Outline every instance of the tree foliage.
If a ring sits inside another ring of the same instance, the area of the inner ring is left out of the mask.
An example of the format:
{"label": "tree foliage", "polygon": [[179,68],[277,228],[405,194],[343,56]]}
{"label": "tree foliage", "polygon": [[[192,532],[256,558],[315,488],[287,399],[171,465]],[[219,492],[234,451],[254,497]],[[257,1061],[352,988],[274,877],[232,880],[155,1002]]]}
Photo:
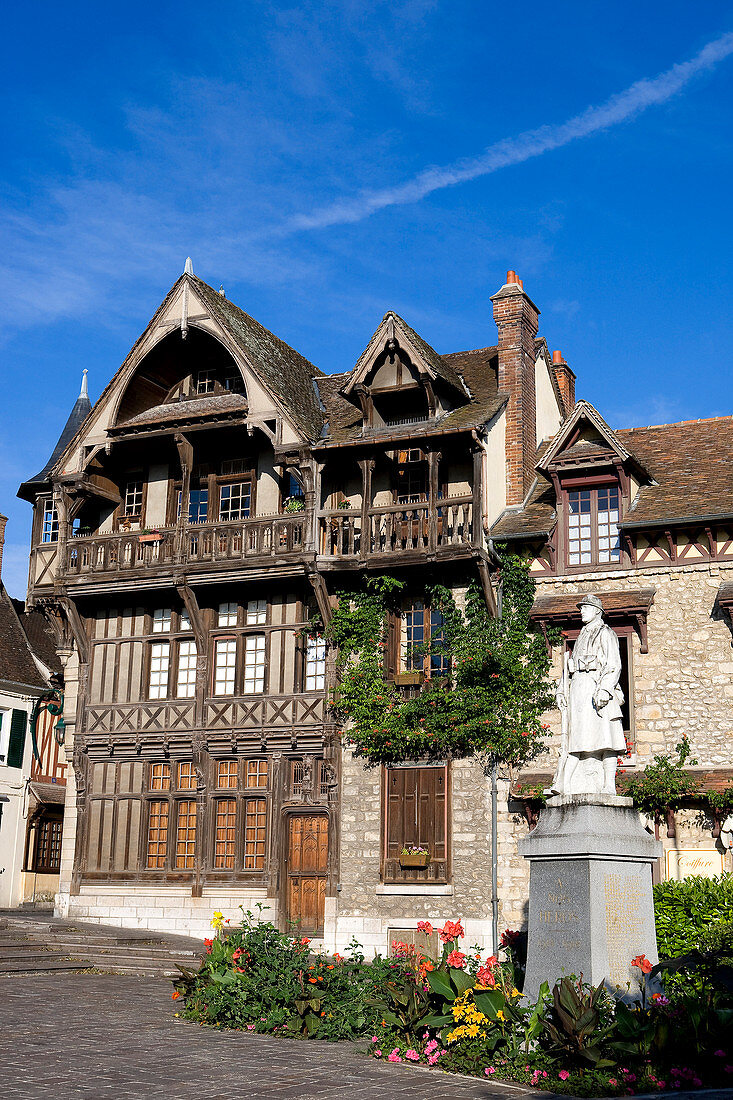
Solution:
{"label": "tree foliage", "polygon": [[526,562],[509,554],[502,558],[502,615],[496,620],[488,613],[479,585],[469,586],[463,611],[458,608],[449,589],[436,585],[425,592],[431,607],[441,611],[444,624],[442,634],[427,641],[420,651],[427,657],[440,656],[447,673],[427,680],[418,694],[406,698],[387,676],[385,659],[390,613],[397,608],[404,584],[390,577],[368,579],[360,590],[338,592],[338,604],[326,634],[338,649],[337,669],[341,673],[336,706],[356,755],[373,764],[478,756],[485,768],[497,764],[525,764],[544,749],[541,715],[552,702],[549,680],[549,657],[542,637],[530,630],[529,617],[535,590]]}

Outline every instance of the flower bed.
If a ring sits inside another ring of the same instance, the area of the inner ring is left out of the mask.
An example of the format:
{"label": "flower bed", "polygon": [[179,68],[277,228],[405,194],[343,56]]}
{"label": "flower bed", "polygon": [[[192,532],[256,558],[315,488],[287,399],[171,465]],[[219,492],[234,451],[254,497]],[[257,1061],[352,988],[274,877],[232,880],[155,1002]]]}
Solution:
{"label": "flower bed", "polygon": [[[437,931],[443,946],[441,959],[431,959],[413,944],[394,942],[390,957],[366,961],[355,941],[345,956],[311,952],[308,938],[283,935],[271,924],[247,912],[240,927],[230,931],[218,912],[200,971],[182,971],[172,997],[183,1000],[183,1015],[202,1024],[328,1040],[369,1037],[371,1056],[391,1062],[414,1063],[480,1077],[510,1080],[541,1089],[581,1096],[624,1095],[680,1088],[733,1086],[733,1058],[727,1040],[733,1024],[733,975],[716,952],[697,952],[655,967],[641,954],[633,960],[636,983],[628,992],[635,999],[628,1003],[614,998],[600,985],[594,990],[577,977],[564,977],[551,989],[545,983],[536,1004],[527,1004],[520,991],[523,969],[523,937],[507,930],[502,938],[503,960],[460,945],[464,935],[460,921],[447,921]],[[660,969],[674,971],[678,981],[667,998],[657,982]],[[434,928],[427,922],[418,922],[417,931],[431,936]]]}

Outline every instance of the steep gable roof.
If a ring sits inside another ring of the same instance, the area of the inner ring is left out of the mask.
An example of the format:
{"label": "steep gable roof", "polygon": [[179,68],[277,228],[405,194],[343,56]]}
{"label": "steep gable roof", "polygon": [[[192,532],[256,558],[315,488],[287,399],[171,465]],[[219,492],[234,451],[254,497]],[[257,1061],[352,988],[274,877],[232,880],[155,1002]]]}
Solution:
{"label": "steep gable roof", "polygon": [[[624,462],[632,457],[631,453],[594,407],[586,400],[578,400],[572,413],[562,425],[537,463],[537,467],[547,471],[560,456],[587,458],[603,449],[597,442],[584,440],[566,449],[566,445],[572,438],[581,421],[585,420],[598,434],[608,450]],[[572,455],[574,448],[580,448],[576,454]]]}
{"label": "steep gable roof", "polygon": [[450,364],[448,363],[394,311],[388,311],[380,323],[343,387],[343,391],[346,395],[368,374],[376,358],[384,348],[388,341],[395,340],[414,360],[414,364],[419,370],[422,366],[433,379],[438,377],[462,394],[467,394],[462,380]]}
{"label": "steep gable roof", "polygon": [[21,625],[16,608],[3,584],[0,580],[0,679],[15,685],[37,688],[45,688],[48,684],[33,658],[29,641]]}
{"label": "steep gable roof", "polygon": [[266,385],[281,401],[308,440],[316,440],[320,437],[323,424],[323,413],[314,390],[313,380],[324,377],[323,372],[283,341],[196,276],[182,276],[190,279],[212,313],[228,331]]}

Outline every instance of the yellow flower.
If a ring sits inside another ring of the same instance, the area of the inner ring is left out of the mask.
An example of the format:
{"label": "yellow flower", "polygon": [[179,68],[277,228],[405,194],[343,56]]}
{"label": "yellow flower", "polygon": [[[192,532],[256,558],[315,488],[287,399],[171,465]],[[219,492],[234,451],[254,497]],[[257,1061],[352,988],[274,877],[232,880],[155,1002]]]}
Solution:
{"label": "yellow flower", "polygon": [[521,997],[522,995],[518,989],[517,988],[513,988],[511,992],[511,996],[516,998],[517,997]]}
{"label": "yellow flower", "polygon": [[496,1016],[497,1019],[501,1021],[505,1021],[505,1016],[502,1010],[498,1010]]}
{"label": "yellow flower", "polygon": [[470,1024],[466,1030],[468,1036],[472,1038],[478,1036],[480,1032],[480,1027],[476,1024]]}

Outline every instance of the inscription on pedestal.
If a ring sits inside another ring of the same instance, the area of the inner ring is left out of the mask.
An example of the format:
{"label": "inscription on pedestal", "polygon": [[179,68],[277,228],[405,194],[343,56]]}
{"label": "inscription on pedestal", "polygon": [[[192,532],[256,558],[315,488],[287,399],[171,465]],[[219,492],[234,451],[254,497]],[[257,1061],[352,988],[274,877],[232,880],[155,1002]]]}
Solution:
{"label": "inscription on pedestal", "polygon": [[644,886],[640,872],[631,872],[623,875],[619,873],[608,873],[604,875],[605,915],[609,976],[612,983],[620,985],[629,980],[629,947],[641,939],[645,926],[645,915],[642,910],[643,890]]}

